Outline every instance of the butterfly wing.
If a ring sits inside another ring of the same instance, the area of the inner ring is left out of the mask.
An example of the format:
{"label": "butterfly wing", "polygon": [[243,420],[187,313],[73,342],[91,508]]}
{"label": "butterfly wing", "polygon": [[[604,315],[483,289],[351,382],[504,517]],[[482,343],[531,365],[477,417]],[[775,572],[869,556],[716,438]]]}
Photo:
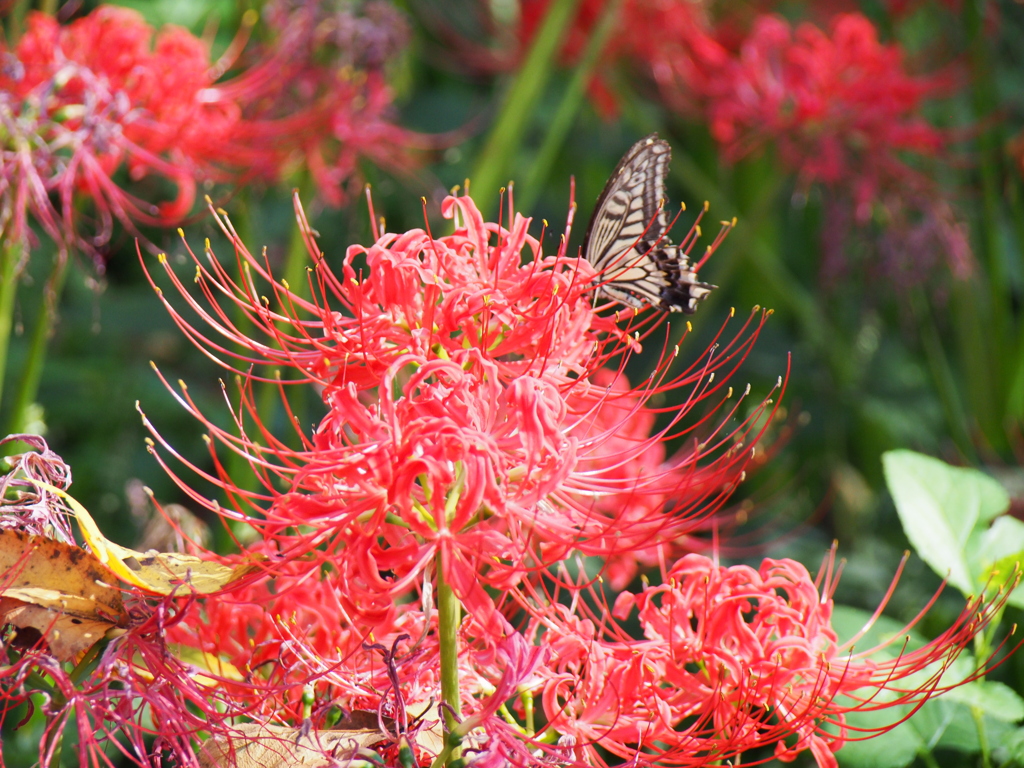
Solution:
{"label": "butterfly wing", "polygon": [[599,197],[587,231],[583,247],[584,256],[600,274],[600,290],[611,299],[638,308],[646,304],[673,311],[695,312],[698,303],[715,287],[697,280],[687,258],[667,237],[668,222],[665,210],[665,179],[672,154],[669,145],[652,134],[634,145],[619,163]]}

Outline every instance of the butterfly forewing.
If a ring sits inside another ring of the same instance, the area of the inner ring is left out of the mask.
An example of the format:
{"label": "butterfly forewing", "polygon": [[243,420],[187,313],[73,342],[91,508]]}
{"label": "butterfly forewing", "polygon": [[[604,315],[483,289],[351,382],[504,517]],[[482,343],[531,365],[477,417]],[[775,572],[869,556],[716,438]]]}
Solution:
{"label": "butterfly forewing", "polygon": [[714,287],[696,281],[685,254],[679,252],[666,235],[668,223],[665,207],[665,180],[671,155],[670,145],[652,135],[635,144],[620,162],[600,195],[585,238],[583,254],[600,274],[600,290],[612,299],[634,307],[649,304],[664,309],[694,312],[699,301]]}

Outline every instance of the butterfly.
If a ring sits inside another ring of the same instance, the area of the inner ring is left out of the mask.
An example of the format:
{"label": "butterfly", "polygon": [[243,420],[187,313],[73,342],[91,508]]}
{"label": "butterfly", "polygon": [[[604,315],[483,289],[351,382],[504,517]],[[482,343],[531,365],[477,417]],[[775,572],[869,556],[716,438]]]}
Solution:
{"label": "butterfly", "polygon": [[[668,311],[696,312],[698,304],[717,286],[697,281],[696,268],[691,267],[687,252],[668,238],[669,221],[665,211],[665,179],[671,157],[669,144],[652,134],[633,145],[618,164],[599,197],[587,229],[582,248],[583,255],[599,273],[599,291],[615,301],[636,308],[649,305]],[[692,244],[692,237],[685,238]]]}

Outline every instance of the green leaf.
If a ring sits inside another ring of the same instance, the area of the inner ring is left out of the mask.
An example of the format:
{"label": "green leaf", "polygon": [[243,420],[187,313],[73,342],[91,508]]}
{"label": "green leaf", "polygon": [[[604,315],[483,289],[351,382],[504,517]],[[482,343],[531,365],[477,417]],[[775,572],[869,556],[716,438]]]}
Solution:
{"label": "green leaf", "polygon": [[[1024,728],[1019,728],[1006,733],[999,743],[999,749],[997,753],[1005,750],[1013,765],[1019,765],[1024,764]],[[1001,755],[999,759],[1005,759]]]}
{"label": "green leaf", "polygon": [[[1004,516],[996,519],[990,528],[982,534],[974,546],[968,546],[968,561],[979,576],[992,591],[1004,588],[1019,577],[1021,566],[1024,561],[1024,523],[1010,516]],[[1017,607],[1024,607],[1024,587],[1018,587],[1011,592],[1007,603]]]}
{"label": "green leaf", "polygon": [[887,484],[892,495],[905,532],[916,552],[938,574],[966,595],[974,594],[978,588],[965,552],[967,543],[972,535],[1009,508],[1009,497],[1000,484],[977,470],[952,467],[936,459],[906,450],[897,450],[883,454],[883,463]]}
{"label": "green leaf", "polygon": [[[907,720],[898,726],[867,739],[847,742],[837,753],[838,763],[845,768],[903,768],[913,762],[919,751],[925,746],[925,742]],[[882,729],[905,714],[905,707],[898,707],[890,710],[859,712],[850,713],[847,717],[847,725],[857,729]]]}
{"label": "green leaf", "polygon": [[1021,559],[1024,554],[1024,523],[1010,516],[1004,516],[996,519],[989,529],[984,532],[980,541],[980,545],[974,554],[979,570],[991,568],[994,564],[999,563],[1009,558]]}
{"label": "green leaf", "polygon": [[976,708],[989,717],[1005,722],[1016,722],[1024,718],[1024,699],[1007,685],[993,681],[984,681],[980,680],[958,686],[943,695],[943,701],[956,702]]}

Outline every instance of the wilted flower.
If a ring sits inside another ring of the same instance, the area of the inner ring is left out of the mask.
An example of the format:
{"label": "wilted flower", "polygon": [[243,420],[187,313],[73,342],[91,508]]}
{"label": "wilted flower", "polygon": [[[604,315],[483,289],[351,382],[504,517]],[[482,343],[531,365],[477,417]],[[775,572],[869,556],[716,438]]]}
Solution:
{"label": "wilted flower", "polygon": [[201,732],[221,735],[250,699],[250,687],[229,665],[185,662],[167,645],[174,626],[190,613],[193,597],[183,588],[181,594],[161,597],[135,587],[119,587],[117,577],[92,553],[75,544],[68,524],[73,515],[63,492],[70,484],[70,470],[42,439],[31,435],[11,435],[0,444],[25,443],[32,449],[10,458],[11,469],[0,477],[0,562],[0,712],[6,716],[18,707],[41,711],[45,724],[39,736],[39,762],[43,765],[58,765],[64,740],[74,731],[79,763],[91,766],[114,765],[119,751],[139,766],[160,766],[162,755],[171,755],[180,765],[195,765],[194,743]]}

